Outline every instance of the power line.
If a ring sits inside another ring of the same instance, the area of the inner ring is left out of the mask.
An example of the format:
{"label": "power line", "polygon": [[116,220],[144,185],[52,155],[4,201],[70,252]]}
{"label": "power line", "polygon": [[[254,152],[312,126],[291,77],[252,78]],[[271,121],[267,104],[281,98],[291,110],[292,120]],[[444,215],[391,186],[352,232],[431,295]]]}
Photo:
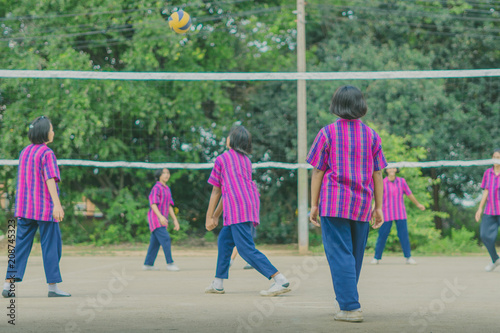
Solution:
{"label": "power line", "polygon": [[[27,20],[48,19],[55,18],[59,18],[81,16],[90,16],[103,15],[124,13],[128,13],[142,11],[146,11],[161,10],[158,8],[145,8],[141,9],[132,9],[114,10],[99,12],[94,12],[72,13],[50,15],[34,16],[27,15],[25,16],[8,17],[0,18],[0,21]],[[252,0],[236,0],[232,1],[218,1],[207,3],[200,4],[198,3],[188,3],[176,6],[172,5],[166,6],[163,10],[170,8],[185,8],[191,6],[195,6],[199,7],[208,5],[229,4],[233,4],[254,1]],[[93,7],[94,9],[99,7]]]}
{"label": "power line", "polygon": [[[62,38],[66,38],[90,35],[104,34],[114,32],[122,32],[135,30],[139,31],[141,26],[154,25],[150,23],[153,21],[151,21],[140,24],[136,24],[131,27],[114,29],[110,28],[103,29],[77,33],[54,35],[55,34],[32,36],[16,37],[0,38],[0,41],[9,42],[13,40],[17,41],[29,39],[45,39]],[[198,18],[193,18],[193,24],[219,20],[227,17],[231,18],[273,12],[282,10],[285,6],[278,6],[276,7],[266,8],[262,9],[258,9],[236,13],[220,14],[212,16],[205,16]],[[167,26],[162,21],[163,25]],[[130,26],[129,24],[124,26]]]}

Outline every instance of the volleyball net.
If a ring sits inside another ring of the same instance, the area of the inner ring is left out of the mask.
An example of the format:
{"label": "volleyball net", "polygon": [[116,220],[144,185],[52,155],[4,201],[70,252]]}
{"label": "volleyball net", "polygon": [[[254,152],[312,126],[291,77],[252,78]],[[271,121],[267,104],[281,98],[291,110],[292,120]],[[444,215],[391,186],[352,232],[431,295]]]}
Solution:
{"label": "volleyball net", "polygon": [[343,84],[353,84],[363,90],[369,106],[369,112],[365,119],[377,128],[406,139],[410,147],[426,147],[428,152],[424,158],[410,160],[392,159],[389,166],[419,168],[483,166],[492,164],[491,152],[499,143],[494,137],[496,130],[495,123],[499,113],[500,69],[477,70],[352,72],[262,73],[150,73],[75,71],[0,70],[2,85],[0,90],[3,140],[1,166],[17,166],[16,156],[23,145],[18,137],[26,134],[27,125],[38,115],[45,114],[52,118],[55,126],[59,165],[104,168],[135,168],[154,169],[165,167],[176,169],[210,169],[213,159],[224,150],[224,139],[233,123],[246,125],[254,137],[254,168],[261,169],[275,168],[287,169],[312,168],[296,158],[296,81],[303,80],[307,81],[308,97],[308,146],[319,129],[335,119],[328,112],[329,100],[335,88]]}

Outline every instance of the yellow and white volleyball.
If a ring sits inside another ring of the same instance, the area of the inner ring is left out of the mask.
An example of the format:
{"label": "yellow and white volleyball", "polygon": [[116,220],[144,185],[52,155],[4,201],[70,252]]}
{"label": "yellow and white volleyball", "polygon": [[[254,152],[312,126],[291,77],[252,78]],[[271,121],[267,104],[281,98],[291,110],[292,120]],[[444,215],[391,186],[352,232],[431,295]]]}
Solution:
{"label": "yellow and white volleyball", "polygon": [[191,21],[190,15],[182,10],[178,10],[180,11],[175,12],[168,18],[168,22],[171,29],[177,33],[178,33],[182,34],[187,32],[191,26],[192,22]]}

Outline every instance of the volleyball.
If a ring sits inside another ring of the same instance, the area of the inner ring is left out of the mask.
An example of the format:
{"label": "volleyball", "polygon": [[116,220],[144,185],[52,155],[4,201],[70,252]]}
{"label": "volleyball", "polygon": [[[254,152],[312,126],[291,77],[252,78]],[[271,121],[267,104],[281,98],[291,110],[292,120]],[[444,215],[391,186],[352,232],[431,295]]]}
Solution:
{"label": "volleyball", "polygon": [[175,12],[168,18],[168,22],[171,29],[177,33],[178,33],[182,34],[187,32],[191,26],[191,20],[190,15],[182,10],[178,10],[180,11]]}

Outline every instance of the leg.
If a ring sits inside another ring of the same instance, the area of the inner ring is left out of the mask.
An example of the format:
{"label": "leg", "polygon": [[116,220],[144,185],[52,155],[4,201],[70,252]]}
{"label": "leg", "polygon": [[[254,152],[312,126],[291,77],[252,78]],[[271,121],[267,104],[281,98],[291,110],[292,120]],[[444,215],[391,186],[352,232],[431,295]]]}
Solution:
{"label": "leg", "polygon": [[495,262],[499,257],[495,248],[495,243],[498,233],[499,225],[497,216],[487,215],[483,214],[482,220],[480,226],[480,237],[488,251],[493,262]]}
{"label": "leg", "polygon": [[408,230],[407,224],[407,220],[397,220],[396,223],[398,237],[400,241],[404,255],[405,258],[410,258],[411,256],[411,249]]}
{"label": "leg", "polygon": [[381,227],[379,228],[379,232],[375,249],[375,259],[380,260],[381,260],[383,251],[385,247],[387,239],[391,229],[392,225],[392,221],[388,221],[383,223]]}
{"label": "leg", "polygon": [[245,223],[239,223],[231,226],[232,235],[237,248],[240,255],[243,259],[260,273],[269,279],[279,271],[270,263],[270,262],[266,256],[256,249],[252,236],[251,229],[252,222],[247,222]]}
{"label": "leg", "polygon": [[353,253],[353,249],[351,229],[351,220],[341,218],[327,217],[321,217],[322,235],[325,252],[330,268],[335,294],[341,310],[346,311],[352,311],[360,308],[359,298],[357,288],[357,283],[356,260]]}
{"label": "leg", "polygon": [[215,277],[222,279],[227,279],[228,277],[229,268],[231,255],[234,247],[234,242],[232,234],[231,229],[234,225],[229,226],[224,226],[221,230],[218,237],[218,255],[216,273]]}
{"label": "leg", "polygon": [[356,283],[358,283],[359,278],[362,265],[367,241],[369,232],[369,223],[367,222],[351,221],[351,230],[353,249],[353,253],[355,261],[356,269]]}
{"label": "leg", "polygon": [[22,281],[26,269],[27,261],[31,251],[35,234],[38,228],[37,222],[32,220],[22,218],[18,218],[17,224],[16,235],[15,255],[11,262],[9,259],[6,279],[11,279],[13,276],[15,281]]}
{"label": "leg", "polygon": [[171,239],[167,230],[166,227],[160,227],[155,230],[155,234],[157,238],[163,249],[167,264],[171,264],[174,262],[173,261],[171,253]]}
{"label": "leg", "polygon": [[153,266],[157,256],[160,245],[160,244],[155,234],[155,231],[159,229],[155,229],[151,234],[150,238],[150,242],[146,258],[144,264],[145,265],[149,266]]}
{"label": "leg", "polygon": [[51,222],[39,221],[38,224],[40,228],[40,237],[44,267],[47,281],[47,283],[58,283],[62,282],[59,265],[62,254],[62,244],[60,228],[58,222]]}

